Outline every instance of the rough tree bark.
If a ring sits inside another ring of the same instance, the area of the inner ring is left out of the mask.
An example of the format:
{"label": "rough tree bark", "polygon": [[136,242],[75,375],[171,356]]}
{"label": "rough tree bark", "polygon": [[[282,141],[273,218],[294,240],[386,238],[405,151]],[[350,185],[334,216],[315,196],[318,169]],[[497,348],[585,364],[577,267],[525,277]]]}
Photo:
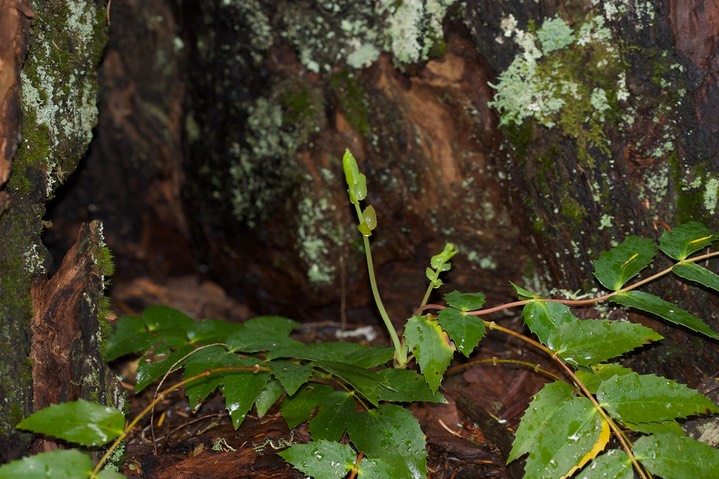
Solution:
{"label": "rough tree bark", "polygon": [[[110,397],[109,372],[98,356],[101,337],[98,321],[103,284],[98,281],[99,267],[93,262],[101,242],[99,225],[95,224],[83,238],[77,257],[69,258],[63,271],[78,267],[90,276],[79,278],[59,277],[50,282],[59,289],[53,292],[42,286],[51,266],[41,237],[44,227],[45,204],[78,164],[90,141],[97,116],[95,71],[106,39],[104,2],[52,0],[30,1],[0,1],[0,154],[0,340],[0,462],[5,462],[27,452],[32,435],[15,430],[15,425],[34,410],[52,402],[83,397],[102,400]],[[78,292],[79,296],[64,296],[65,288]],[[25,58],[26,40],[30,50]]]}

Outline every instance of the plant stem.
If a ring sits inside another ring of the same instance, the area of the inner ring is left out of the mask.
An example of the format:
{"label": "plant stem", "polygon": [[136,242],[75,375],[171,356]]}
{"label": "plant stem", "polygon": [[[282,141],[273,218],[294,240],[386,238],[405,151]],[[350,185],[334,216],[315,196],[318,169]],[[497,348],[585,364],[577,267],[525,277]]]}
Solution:
{"label": "plant stem", "polygon": [[374,272],[372,257],[370,247],[369,238],[363,235],[364,246],[366,258],[371,289],[377,307],[391,338],[395,351],[395,363],[401,367],[407,364],[407,351],[402,345],[396,331],[382,302],[376,282],[376,278]]}

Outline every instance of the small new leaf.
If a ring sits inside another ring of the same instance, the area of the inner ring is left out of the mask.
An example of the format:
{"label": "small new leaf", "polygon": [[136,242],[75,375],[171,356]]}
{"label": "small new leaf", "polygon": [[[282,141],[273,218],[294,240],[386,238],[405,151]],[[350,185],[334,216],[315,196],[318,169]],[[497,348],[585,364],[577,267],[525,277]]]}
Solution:
{"label": "small new leaf", "polygon": [[485,304],[486,296],[482,292],[472,293],[462,293],[458,291],[453,291],[444,295],[444,299],[449,305],[462,311],[467,311],[478,310]]}
{"label": "small new leaf", "polygon": [[517,295],[521,300],[527,300],[537,299],[541,298],[536,294],[532,293],[516,284],[510,281],[511,286],[514,288]]}
{"label": "small new leaf", "polygon": [[98,446],[106,444],[122,433],[124,429],[125,419],[122,413],[118,409],[80,399],[78,400],[49,406],[34,413],[19,423],[17,428],[51,436],[85,446]]}
{"label": "small new leaf", "polygon": [[656,246],[652,240],[635,236],[628,236],[623,243],[609,251],[601,253],[599,259],[594,262],[594,273],[596,277],[603,286],[613,291],[619,290],[627,281],[635,276],[652,261],[656,253]]}
{"label": "small new leaf", "polygon": [[679,261],[683,260],[693,253],[709,246],[717,237],[714,233],[705,226],[697,222],[690,222],[674,228],[670,231],[665,231],[659,240],[659,246],[660,250],[672,258]]}

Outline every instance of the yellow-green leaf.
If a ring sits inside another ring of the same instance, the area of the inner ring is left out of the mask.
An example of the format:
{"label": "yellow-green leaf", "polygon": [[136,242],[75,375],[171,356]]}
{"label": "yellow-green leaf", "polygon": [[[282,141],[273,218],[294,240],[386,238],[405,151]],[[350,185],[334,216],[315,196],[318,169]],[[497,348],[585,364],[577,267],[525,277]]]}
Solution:
{"label": "yellow-green leaf", "polygon": [[454,350],[449,344],[449,339],[436,320],[431,320],[424,316],[414,316],[407,321],[404,332],[410,350],[414,355],[427,382],[433,392],[437,391],[441,382],[444,372],[447,368],[452,358]]}

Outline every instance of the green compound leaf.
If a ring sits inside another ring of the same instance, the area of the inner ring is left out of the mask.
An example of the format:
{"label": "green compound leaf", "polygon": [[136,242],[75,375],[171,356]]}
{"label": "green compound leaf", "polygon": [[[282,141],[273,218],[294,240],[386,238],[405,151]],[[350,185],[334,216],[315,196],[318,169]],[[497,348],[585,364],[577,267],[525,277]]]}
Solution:
{"label": "green compound leaf", "polygon": [[332,441],[339,441],[342,437],[346,429],[348,418],[350,418],[355,410],[356,404],[356,400],[354,395],[346,391],[333,391],[322,398],[322,400],[318,405],[316,414],[309,422],[309,431],[313,440],[322,439]]}
{"label": "green compound leaf", "polygon": [[382,462],[392,467],[392,473],[383,477],[395,479],[425,479],[427,475],[425,442],[423,433],[416,418],[405,408],[395,405],[384,404],[374,410],[355,412],[348,424],[347,429],[350,439],[358,451],[364,452],[368,459]]}
{"label": "green compound leaf", "polygon": [[192,344],[202,344],[223,343],[232,335],[243,328],[243,324],[233,323],[222,320],[200,320],[195,322],[187,328],[187,337]]}
{"label": "green compound leaf", "polygon": [[693,253],[709,246],[717,237],[712,231],[702,224],[695,222],[690,222],[674,228],[670,231],[665,231],[659,240],[659,246],[660,250],[672,258],[680,261],[685,259]]}
{"label": "green compound leaf", "polygon": [[250,353],[269,350],[301,344],[300,342],[288,337],[292,330],[299,326],[298,322],[279,316],[260,316],[252,319],[240,325],[237,331],[225,341],[231,351]]}
{"label": "green compound leaf", "polygon": [[389,368],[378,371],[378,374],[384,378],[395,390],[391,390],[386,388],[380,389],[378,397],[380,401],[403,402],[412,402],[416,401],[442,403],[446,402],[444,396],[438,392],[431,391],[424,377],[420,374],[413,370],[407,369],[400,369]]}
{"label": "green compound leaf", "polygon": [[144,352],[157,341],[155,336],[149,333],[142,318],[135,316],[122,316],[116,322],[115,330],[108,340],[104,354],[104,359],[110,361],[127,354]]}
{"label": "green compound leaf", "polygon": [[235,429],[239,428],[248,413],[264,389],[267,382],[271,377],[268,373],[258,372],[260,373],[242,373],[225,376],[222,382],[222,393],[225,398],[225,403]]}
{"label": "green compound leaf", "polygon": [[562,324],[573,323],[580,320],[573,315],[568,307],[560,303],[534,300],[524,306],[522,312],[525,323],[543,344],[547,344],[548,341]]}
{"label": "green compound leaf", "polygon": [[149,332],[162,332],[165,334],[174,334],[185,337],[185,332],[195,321],[185,314],[175,309],[165,306],[159,305],[149,307],[142,312],[142,317]]}
{"label": "green compound leaf", "polygon": [[259,418],[263,418],[267,412],[277,401],[281,397],[285,390],[277,379],[270,379],[265,385],[263,389],[257,397],[255,404],[257,414]]}
{"label": "green compound leaf", "polygon": [[656,254],[656,245],[652,240],[635,236],[628,236],[623,243],[609,251],[601,253],[599,259],[594,262],[594,274],[601,284],[608,289],[615,291],[620,289],[627,281],[635,276],[651,262]]}
{"label": "green compound leaf", "polygon": [[591,371],[587,370],[580,370],[575,373],[579,379],[587,388],[591,394],[595,394],[602,382],[616,375],[625,375],[634,372],[630,369],[616,364],[599,364],[591,366]]}
{"label": "green compound leaf", "polygon": [[49,406],[32,414],[18,424],[17,428],[51,436],[85,446],[98,446],[106,444],[118,436],[123,432],[125,424],[124,415],[118,409],[83,400],[78,400]]}
{"label": "green compound leaf", "polygon": [[522,418],[508,462],[529,453],[525,467],[525,479],[563,477],[570,474],[601,451],[610,437],[608,427],[590,401],[583,397],[572,397],[573,391],[566,383],[551,383],[543,388],[535,397]]}
{"label": "green compound leaf", "polygon": [[485,325],[483,320],[475,316],[467,314],[453,307],[443,309],[439,312],[438,319],[440,325],[444,329],[455,344],[458,351],[468,357],[485,334]]}
{"label": "green compound leaf", "polygon": [[325,440],[316,440],[310,443],[292,446],[278,453],[282,458],[304,474],[315,479],[340,479],[346,476],[354,465],[356,455],[353,449],[348,445]]}
{"label": "green compound leaf", "polygon": [[340,378],[348,383],[358,392],[370,401],[374,406],[378,405],[378,396],[381,390],[386,389],[393,389],[393,387],[381,376],[376,372],[349,364],[332,361],[318,361],[314,364],[320,368],[331,374]]}
{"label": "green compound leaf", "polygon": [[11,462],[0,467],[0,478],[5,479],[87,479],[90,475],[94,465],[90,458],[77,450],[56,450],[35,455]]}
{"label": "green compound leaf", "polygon": [[288,357],[313,361],[320,361],[325,360],[342,362],[365,368],[369,368],[381,365],[392,360],[394,353],[392,348],[381,346],[368,347],[357,343],[341,342],[322,342],[324,343],[302,344],[280,348],[270,351],[267,355],[267,359],[272,360],[284,357]]}
{"label": "green compound leaf", "polygon": [[639,291],[629,291],[617,294],[610,299],[612,301],[627,307],[631,307],[654,314],[672,323],[677,324],[715,339],[719,339],[719,334],[710,327],[701,319],[680,308],[674,304],[653,295]]}
{"label": "green compound leaf", "polygon": [[118,472],[106,469],[101,471],[100,471],[97,476],[98,479],[128,479],[124,475]]}
{"label": "green compound leaf", "polygon": [[621,355],[650,342],[661,340],[662,336],[651,329],[634,323],[607,320],[577,320],[561,324],[555,332],[551,334],[547,342],[547,346],[558,354],[562,359],[576,366],[590,366]]}
{"label": "green compound leaf", "polygon": [[634,479],[634,474],[632,464],[627,454],[623,450],[613,449],[601,455],[591,462],[577,477],[577,479]]}
{"label": "green compound leaf", "polygon": [[290,429],[292,429],[309,419],[313,412],[325,399],[333,394],[334,388],[324,384],[308,384],[300,389],[298,393],[293,396],[286,397],[283,401],[281,408],[281,412]]}
{"label": "green compound leaf", "polygon": [[719,450],[688,437],[677,434],[666,433],[641,437],[634,443],[634,453],[638,459],[652,474],[666,478],[677,479],[686,479],[711,478],[716,477],[719,470]]}
{"label": "green compound leaf", "polygon": [[462,311],[467,311],[478,310],[485,304],[486,296],[482,292],[472,293],[462,293],[456,290],[444,295],[445,302],[451,306]]}
{"label": "green compound leaf", "polygon": [[659,423],[698,414],[707,414],[719,412],[719,408],[706,397],[684,385],[668,379],[653,375],[641,375],[634,372],[621,375],[616,375],[601,383],[597,391],[596,396],[601,405],[614,417],[626,423]]}
{"label": "green compound leaf", "polygon": [[695,282],[719,292],[719,275],[709,270],[694,263],[688,263],[686,264],[679,264],[674,266],[672,270],[675,274],[687,280]]}
{"label": "green compound leaf", "polygon": [[140,361],[137,370],[135,390],[137,392],[144,390],[147,386],[164,376],[174,365],[176,369],[181,367],[184,362],[183,358],[196,349],[191,344],[185,344],[174,351],[166,345],[161,345],[148,352]]}
{"label": "green compound leaf", "polygon": [[307,383],[313,372],[312,367],[304,364],[300,365],[289,361],[270,361],[264,364],[270,368],[272,375],[278,379],[289,395],[293,395],[303,384]]}
{"label": "green compound leaf", "polygon": [[434,393],[438,390],[444,373],[453,357],[454,349],[448,343],[448,339],[437,321],[431,320],[424,316],[414,316],[407,321],[404,332],[407,343],[418,363],[428,385]]}
{"label": "green compound leaf", "polygon": [[395,477],[396,472],[396,468],[392,465],[380,460],[370,459],[365,458],[360,463],[358,467],[358,477],[362,479],[385,479]]}

